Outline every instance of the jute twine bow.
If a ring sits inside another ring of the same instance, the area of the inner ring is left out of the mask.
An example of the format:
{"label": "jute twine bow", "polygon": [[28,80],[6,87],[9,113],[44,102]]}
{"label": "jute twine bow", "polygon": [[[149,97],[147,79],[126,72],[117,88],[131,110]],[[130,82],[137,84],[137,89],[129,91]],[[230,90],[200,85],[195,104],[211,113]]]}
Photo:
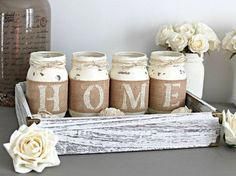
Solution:
{"label": "jute twine bow", "polygon": [[46,61],[34,60],[32,61],[31,59],[30,64],[31,65],[35,67],[40,70],[43,70],[47,68],[53,68],[64,69],[65,65],[65,62],[61,61]]}
{"label": "jute twine bow", "polygon": [[80,69],[86,68],[90,68],[97,67],[99,69],[105,70],[109,68],[109,66],[108,62],[103,60],[101,61],[90,61],[92,62],[85,61],[81,61],[73,60],[72,63],[73,61],[73,66],[76,65],[77,65],[77,69],[82,70]]}
{"label": "jute twine bow", "polygon": [[138,66],[142,66],[147,67],[147,61],[134,61],[133,62],[129,62],[123,63],[119,62],[115,62],[111,63],[114,65],[118,65],[122,67],[123,68],[130,68]]}
{"label": "jute twine bow", "polygon": [[173,65],[177,65],[184,64],[186,59],[183,57],[179,57],[178,59],[172,60],[165,60],[161,59],[155,60],[150,60],[150,64],[149,67],[152,66],[156,66],[165,67]]}

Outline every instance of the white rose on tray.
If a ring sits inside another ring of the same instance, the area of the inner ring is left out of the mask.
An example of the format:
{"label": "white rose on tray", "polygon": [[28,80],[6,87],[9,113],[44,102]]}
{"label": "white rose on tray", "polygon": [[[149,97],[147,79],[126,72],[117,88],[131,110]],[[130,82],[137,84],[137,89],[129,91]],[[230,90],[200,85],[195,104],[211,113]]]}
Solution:
{"label": "white rose on tray", "polygon": [[195,53],[199,55],[202,55],[207,52],[210,51],[216,50],[220,48],[220,41],[213,29],[210,28],[210,27],[203,23],[188,23],[184,22],[186,23],[178,24],[173,25],[166,25],[160,29],[156,37],[156,44],[162,46],[163,46],[170,50],[186,53]]}
{"label": "white rose on tray", "polygon": [[225,142],[229,145],[236,146],[236,113],[234,114],[233,114],[228,110],[226,114],[224,110],[223,113],[223,120],[222,124],[224,128],[224,130]]}
{"label": "white rose on tray", "polygon": [[57,142],[57,138],[51,131],[43,129],[38,128],[36,124],[34,124],[29,127],[25,125],[22,126],[11,135],[9,143],[3,144],[9,154],[13,160],[14,170],[19,173],[27,173],[32,171],[41,172],[47,167],[58,166],[60,163],[55,147]]}

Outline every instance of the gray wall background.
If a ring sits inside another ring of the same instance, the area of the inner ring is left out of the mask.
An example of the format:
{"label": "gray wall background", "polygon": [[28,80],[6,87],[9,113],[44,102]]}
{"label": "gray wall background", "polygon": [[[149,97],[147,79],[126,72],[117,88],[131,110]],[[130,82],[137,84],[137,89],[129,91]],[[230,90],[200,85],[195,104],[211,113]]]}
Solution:
{"label": "gray wall background", "polygon": [[[151,51],[159,49],[155,44],[154,39],[159,27],[164,24],[171,23],[175,23],[187,21],[200,21],[205,23],[214,28],[221,40],[225,32],[230,31],[236,24],[236,10],[235,12],[236,1],[232,0],[170,0],[67,0],[49,0],[52,8],[52,49],[62,51],[67,54],[68,62],[68,69],[70,69],[70,61],[72,52],[78,51],[91,50],[106,52],[110,61],[113,52],[131,50],[145,52],[149,56]],[[213,52],[210,56],[206,55],[204,64],[205,66],[205,76],[204,99],[213,102],[223,102],[230,101],[232,94],[233,86],[232,82],[233,78],[233,68],[231,62],[227,59],[230,55],[221,50],[220,52]]]}

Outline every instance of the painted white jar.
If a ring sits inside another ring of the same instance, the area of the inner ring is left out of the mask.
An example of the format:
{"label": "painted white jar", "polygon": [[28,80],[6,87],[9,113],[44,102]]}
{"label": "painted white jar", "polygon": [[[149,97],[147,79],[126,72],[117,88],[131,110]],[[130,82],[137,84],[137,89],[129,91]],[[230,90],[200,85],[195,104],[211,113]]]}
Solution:
{"label": "painted white jar", "polygon": [[42,113],[51,113],[53,117],[64,117],[67,110],[68,81],[68,75],[67,71],[65,67],[66,63],[66,56],[62,53],[51,51],[42,52],[37,52],[31,53],[30,60],[30,67],[27,74],[26,91],[26,95],[27,99],[30,109],[33,114]]}
{"label": "painted white jar", "polygon": [[187,76],[187,90],[195,95],[200,98],[202,98],[204,85],[204,67],[203,63],[204,59],[197,54],[190,53],[185,55],[186,61],[185,65],[185,69]]}
{"label": "painted white jar", "polygon": [[120,52],[113,55],[112,64],[112,68],[110,74],[111,79],[110,98],[110,106],[119,109],[127,114],[143,114],[147,111],[148,107],[149,87],[149,77],[147,69],[147,57],[144,53],[134,52]]}
{"label": "painted white jar", "polygon": [[186,74],[184,68],[184,55],[180,53],[171,51],[156,51],[151,54],[150,64],[149,69],[150,82],[149,105],[149,112],[154,113],[166,113],[170,112],[175,109],[185,106],[186,90]]}
{"label": "painted white jar", "polygon": [[101,111],[109,107],[109,74],[107,68],[108,64],[106,55],[104,53],[96,52],[77,52],[73,53],[72,64],[72,68],[69,74],[70,83],[69,90],[69,111],[71,116],[96,116]]}

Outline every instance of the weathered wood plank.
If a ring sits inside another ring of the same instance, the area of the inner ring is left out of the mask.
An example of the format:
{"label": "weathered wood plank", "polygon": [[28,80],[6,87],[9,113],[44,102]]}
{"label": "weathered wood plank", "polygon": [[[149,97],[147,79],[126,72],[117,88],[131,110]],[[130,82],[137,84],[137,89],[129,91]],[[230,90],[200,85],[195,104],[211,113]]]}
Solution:
{"label": "weathered wood plank", "polygon": [[83,154],[100,153],[117,152],[140,151],[154,150],[173,149],[203,147],[209,146],[217,142],[217,139],[220,133],[220,126],[217,118],[212,117],[211,113],[193,113],[195,114],[176,115],[148,115],[136,117],[132,116],[124,117],[82,118],[83,119],[75,118],[61,119],[57,120],[53,119],[46,119],[48,120],[41,119],[39,127],[51,129],[59,138],[59,142],[57,146],[57,150],[60,155],[69,154]]}
{"label": "weathered wood plank", "polygon": [[186,101],[186,106],[191,109],[194,111],[192,112],[216,112],[216,108],[215,108],[206,102],[202,100],[196,96],[191,93],[192,92],[187,92]]}
{"label": "weathered wood plank", "polygon": [[25,118],[29,117],[33,116],[32,115],[25,96],[25,83],[18,83],[20,84],[16,84],[15,89],[15,105],[16,113],[18,121],[19,126],[24,125],[22,124],[27,124],[27,119]]}

